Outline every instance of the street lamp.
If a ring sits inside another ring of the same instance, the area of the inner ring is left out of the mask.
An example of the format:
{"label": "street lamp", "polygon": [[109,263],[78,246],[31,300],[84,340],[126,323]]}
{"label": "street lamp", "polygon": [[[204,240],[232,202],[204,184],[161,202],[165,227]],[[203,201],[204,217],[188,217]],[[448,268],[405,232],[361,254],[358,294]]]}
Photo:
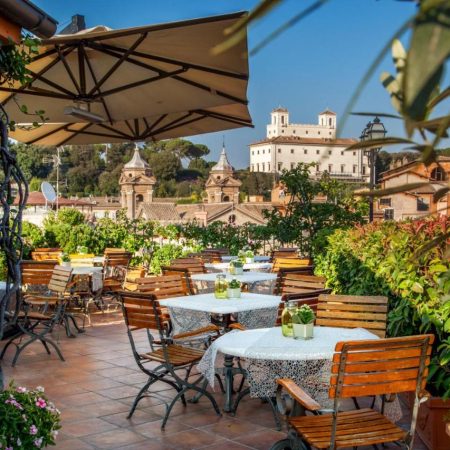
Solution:
{"label": "street lamp", "polygon": [[[373,140],[383,139],[387,132],[384,125],[377,116],[373,121],[368,123],[362,132],[360,139],[363,142]],[[364,153],[368,158],[368,162],[370,173],[369,188],[371,192],[374,190],[376,183],[376,162],[378,153],[382,147],[370,147],[365,150]],[[373,197],[372,194],[369,198],[369,221],[372,222],[374,214],[374,206]]]}

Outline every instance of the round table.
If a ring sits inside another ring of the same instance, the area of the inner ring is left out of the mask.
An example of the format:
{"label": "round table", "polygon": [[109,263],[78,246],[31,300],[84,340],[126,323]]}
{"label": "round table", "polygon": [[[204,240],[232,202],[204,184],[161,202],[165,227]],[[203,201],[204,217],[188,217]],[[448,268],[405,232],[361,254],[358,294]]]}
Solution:
{"label": "round table", "polygon": [[[255,255],[257,256],[254,256],[254,260],[256,263],[261,262],[269,262],[270,260],[270,256],[259,255]],[[235,260],[240,258],[238,256],[224,255],[226,256],[221,256],[222,261],[225,262],[230,262],[231,260]]]}
{"label": "round table", "polygon": [[103,267],[96,267],[92,266],[92,267],[81,266],[77,266],[71,267],[73,266],[69,266],[72,270],[72,275],[91,275],[94,273],[100,273],[103,271]]}
{"label": "round table", "polygon": [[[244,270],[251,270],[267,272],[271,270],[274,264],[270,263],[256,262],[254,263],[246,263],[242,266]],[[225,272],[229,270],[229,262],[224,262],[220,263],[205,263],[204,267],[209,270],[217,272]]]}

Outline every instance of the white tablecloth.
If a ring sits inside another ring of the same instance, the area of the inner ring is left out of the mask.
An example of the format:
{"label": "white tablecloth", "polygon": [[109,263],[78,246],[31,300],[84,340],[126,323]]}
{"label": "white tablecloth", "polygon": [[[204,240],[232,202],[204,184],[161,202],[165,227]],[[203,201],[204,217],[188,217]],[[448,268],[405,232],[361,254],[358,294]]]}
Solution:
{"label": "white tablecloth", "polygon": [[242,293],[241,299],[216,299],[213,293],[172,298],[160,301],[160,304],[168,308],[174,330],[174,334],[193,330],[197,328],[205,326],[211,323],[211,315],[217,314],[221,315],[232,314],[241,323],[247,328],[255,328],[266,327],[274,324],[276,320],[278,308],[281,298],[281,296],[265,295],[250,293]]}
{"label": "white tablecloth", "polygon": [[[254,283],[268,281],[273,281],[277,279],[277,274],[261,272],[249,271],[239,275],[233,275],[229,273],[225,273],[225,278],[228,280],[236,279],[242,283]],[[201,273],[191,275],[191,279],[195,281],[200,281],[215,282],[218,273]]]}
{"label": "white tablecloth", "polygon": [[[256,263],[261,262],[268,262],[270,261],[270,257],[268,256],[261,255],[257,255],[253,258]],[[223,262],[230,262],[231,260],[238,259],[238,256],[234,256],[226,255],[227,256],[222,256],[221,258]]]}
{"label": "white tablecloth", "polygon": [[[254,270],[266,272],[271,271],[273,264],[271,263],[256,262],[254,263],[246,263],[242,266],[244,270]],[[208,270],[219,272],[223,272],[228,271],[229,267],[229,262],[223,262],[221,263],[205,263],[204,267]]]}
{"label": "white tablecloth", "polygon": [[74,275],[91,275],[94,273],[100,273],[103,271],[103,267],[80,267],[74,266],[76,267],[71,267],[73,276]]}
{"label": "white tablecloth", "polygon": [[[280,378],[291,378],[321,404],[327,407],[331,406],[328,394],[331,362],[337,342],[353,340],[378,339],[376,335],[362,328],[349,329],[345,328],[321,327],[315,327],[313,340],[300,340],[284,337],[280,327],[230,332],[215,340],[205,353],[197,368],[205,375],[211,385],[214,386],[215,370],[217,363],[216,358],[218,353],[244,358],[241,362],[245,366],[251,397],[274,397],[277,386],[276,380]],[[390,406],[389,416],[395,421],[401,418],[401,409],[398,403]]]}

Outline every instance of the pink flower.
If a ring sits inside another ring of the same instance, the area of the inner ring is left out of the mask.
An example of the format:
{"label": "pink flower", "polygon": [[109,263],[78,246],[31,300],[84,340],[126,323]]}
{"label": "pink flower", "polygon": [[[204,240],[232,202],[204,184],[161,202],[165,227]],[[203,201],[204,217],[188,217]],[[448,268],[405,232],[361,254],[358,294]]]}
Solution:
{"label": "pink flower", "polygon": [[29,431],[30,435],[36,435],[38,431],[38,429],[34,424],[32,425],[31,426]]}
{"label": "pink flower", "polygon": [[39,438],[34,440],[34,442],[33,442],[36,447],[40,448],[42,444],[43,438],[41,437]]}
{"label": "pink flower", "polygon": [[36,389],[36,391],[40,392],[44,392],[44,388],[41,386],[37,386]]}
{"label": "pink flower", "polygon": [[16,392],[21,393],[26,393],[28,391],[26,387],[25,387],[20,386],[16,388]]}
{"label": "pink flower", "polygon": [[40,397],[39,397],[35,403],[39,408],[45,408],[47,405],[46,401]]}

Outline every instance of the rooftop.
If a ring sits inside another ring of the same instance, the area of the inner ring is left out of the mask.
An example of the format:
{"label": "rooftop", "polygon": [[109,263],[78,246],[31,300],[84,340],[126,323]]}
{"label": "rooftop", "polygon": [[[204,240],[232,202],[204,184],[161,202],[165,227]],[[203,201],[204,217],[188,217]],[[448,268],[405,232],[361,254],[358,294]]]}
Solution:
{"label": "rooftop", "polygon": [[339,146],[349,146],[359,141],[355,140],[357,139],[347,138],[330,139],[326,138],[307,138],[295,136],[277,136],[279,137],[268,138],[258,141],[254,142],[249,145],[254,145],[274,143],[275,144],[293,144],[316,145]]}

